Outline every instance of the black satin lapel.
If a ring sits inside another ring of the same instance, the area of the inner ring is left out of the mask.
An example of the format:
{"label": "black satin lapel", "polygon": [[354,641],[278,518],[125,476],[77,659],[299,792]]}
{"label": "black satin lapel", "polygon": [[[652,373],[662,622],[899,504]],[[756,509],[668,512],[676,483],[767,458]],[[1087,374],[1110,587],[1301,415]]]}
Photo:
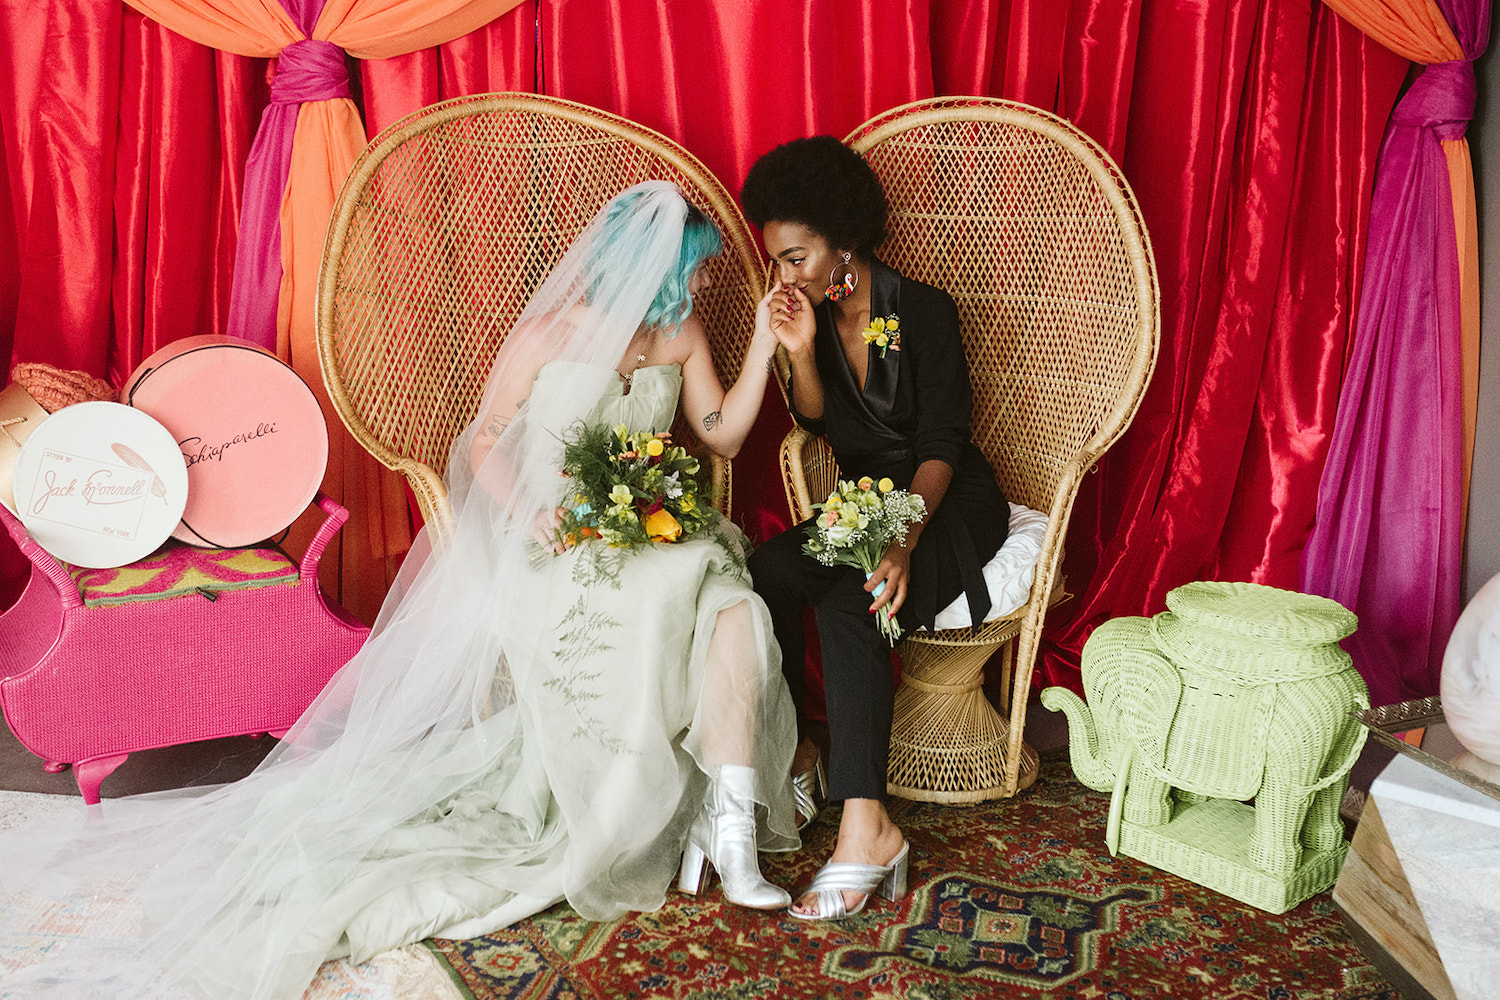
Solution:
{"label": "black satin lapel", "polygon": [[[894,406],[900,365],[900,351],[887,349],[883,359],[880,355],[880,349],[873,344],[868,347],[867,370],[863,396],[866,404],[876,416],[889,416]],[[899,315],[900,275],[876,259],[872,262],[871,319]],[[901,331],[906,333],[904,316]]]}
{"label": "black satin lapel", "polygon": [[815,340],[815,351],[822,352],[821,371],[837,373],[846,392],[853,398],[858,399],[860,394],[858,383],[840,344],[832,303],[826,300],[817,307],[817,332]]}

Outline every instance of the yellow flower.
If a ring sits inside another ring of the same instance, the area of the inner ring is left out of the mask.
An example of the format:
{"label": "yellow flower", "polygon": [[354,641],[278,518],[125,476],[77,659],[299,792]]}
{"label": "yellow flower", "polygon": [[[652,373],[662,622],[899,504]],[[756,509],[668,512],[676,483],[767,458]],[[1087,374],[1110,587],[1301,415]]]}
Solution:
{"label": "yellow flower", "polygon": [[894,483],[889,477],[882,477],[877,484],[878,491],[882,493],[887,493],[894,489]]}
{"label": "yellow flower", "polygon": [[867,328],[862,331],[862,336],[866,344],[873,343],[878,335],[877,332],[870,328]]}
{"label": "yellow flower", "polygon": [[682,528],[673,515],[666,508],[661,508],[647,516],[645,526],[648,536],[654,541],[674,542],[681,536]]}
{"label": "yellow flower", "polygon": [[870,328],[878,334],[883,332],[887,329],[887,324],[885,319],[881,317],[875,317],[870,324]]}
{"label": "yellow flower", "polygon": [[630,488],[623,484],[617,484],[612,489],[610,493],[610,498],[616,505],[623,506],[630,504],[633,498]]}
{"label": "yellow flower", "polygon": [[654,457],[660,456],[664,450],[664,446],[661,440],[653,437],[645,444],[645,451],[647,455]]}
{"label": "yellow flower", "polygon": [[832,507],[839,507],[843,502],[842,498],[836,493],[830,495],[826,503],[827,506]]}
{"label": "yellow flower", "polygon": [[867,491],[871,489],[874,484],[874,480],[870,477],[866,476],[859,479],[857,486],[862,491]]}
{"label": "yellow flower", "polygon": [[894,315],[887,320],[884,321],[886,331],[894,333],[899,329],[899,321]]}
{"label": "yellow flower", "polygon": [[875,342],[879,347],[884,348],[889,344],[889,337],[883,332],[875,337]]}

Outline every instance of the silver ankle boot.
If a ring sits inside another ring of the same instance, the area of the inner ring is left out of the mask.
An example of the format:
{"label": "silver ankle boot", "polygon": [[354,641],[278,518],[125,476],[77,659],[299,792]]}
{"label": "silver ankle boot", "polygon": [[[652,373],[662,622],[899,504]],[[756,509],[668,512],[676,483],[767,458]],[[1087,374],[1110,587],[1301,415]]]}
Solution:
{"label": "silver ankle boot", "polygon": [[735,904],[755,909],[778,909],[790,905],[791,897],[786,891],[766,881],[758,869],[753,768],[742,765],[720,766],[719,780],[712,785],[705,802],[705,811],[693,822],[679,875],[678,889],[697,895],[703,887],[707,865],[711,863],[720,876],[725,897]]}

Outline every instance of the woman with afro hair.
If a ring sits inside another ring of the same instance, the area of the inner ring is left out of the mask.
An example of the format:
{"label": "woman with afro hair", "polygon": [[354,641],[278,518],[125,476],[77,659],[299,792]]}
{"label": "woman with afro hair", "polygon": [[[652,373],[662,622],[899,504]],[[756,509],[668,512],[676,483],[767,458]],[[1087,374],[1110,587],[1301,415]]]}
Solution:
{"label": "woman with afro hair", "polygon": [[[844,802],[836,850],[789,912],[803,919],[836,919],[860,912],[873,891],[893,901],[905,892],[908,845],[884,806],[894,694],[890,647],[872,616],[893,615],[904,630],[932,627],[937,612],[964,594],[974,622],[982,621],[991,604],[980,568],[998,551],[1007,534],[1007,503],[984,456],[972,442],[969,424],[972,396],[955,303],[945,291],[901,276],[873,254],[886,235],[886,202],[879,180],[864,159],[830,135],[788,141],[755,162],[741,192],[748,218],[760,228],[779,281],[767,296],[771,329],[790,358],[790,409],[799,426],[826,436],[844,478],[884,477],[924,498],[927,513],[885,555],[869,579],[856,567],[823,565],[803,552],[805,523],[767,541],[749,560],[755,589],[768,604],[804,738],[806,734],[803,610],[816,608],[829,728],[828,799]],[[883,346],[864,335],[875,319],[898,320]]]}

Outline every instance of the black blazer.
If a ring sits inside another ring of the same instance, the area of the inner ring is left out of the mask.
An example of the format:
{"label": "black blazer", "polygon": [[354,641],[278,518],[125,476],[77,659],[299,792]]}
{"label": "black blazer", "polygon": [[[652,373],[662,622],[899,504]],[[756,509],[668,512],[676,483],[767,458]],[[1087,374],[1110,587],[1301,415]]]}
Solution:
{"label": "black blazer", "polygon": [[932,628],[936,614],[962,592],[966,594],[974,625],[981,623],[991,605],[981,569],[1002,545],[1008,532],[1008,505],[984,456],[971,441],[972,393],[955,304],[945,291],[901,276],[878,260],[872,260],[871,317],[899,317],[900,342],[881,357],[879,348],[870,344],[866,383],[862,392],[844,355],[835,325],[832,304],[825,301],[816,311],[815,359],[825,394],[824,417],[810,420],[791,407],[794,420],[808,431],[826,436],[845,479],[890,477],[900,489],[909,487],[917,467],[926,460],[941,460],[955,469],[952,482],[937,510],[932,513],[912,555],[912,576],[902,617]]}

